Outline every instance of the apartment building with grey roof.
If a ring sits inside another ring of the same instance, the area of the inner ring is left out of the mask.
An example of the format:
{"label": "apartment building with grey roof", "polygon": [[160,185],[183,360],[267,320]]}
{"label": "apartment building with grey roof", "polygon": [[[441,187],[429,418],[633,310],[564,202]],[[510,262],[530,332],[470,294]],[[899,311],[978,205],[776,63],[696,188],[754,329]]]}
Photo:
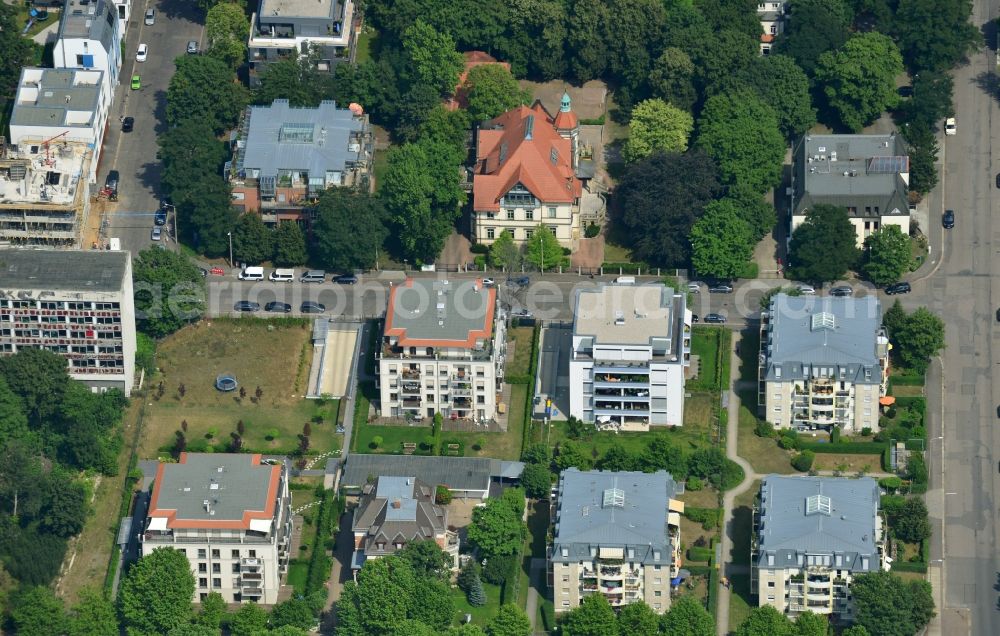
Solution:
{"label": "apartment building with grey roof", "polygon": [[876,480],[867,477],[858,479],[831,477],[789,476],[770,474],[762,480],[758,499],[754,505],[751,547],[751,591],[757,598],[758,606],[770,605],[792,617],[806,611],[850,619],[853,611],[850,589],[853,576],[888,568],[884,547],[885,529],[880,512],[880,492]]}
{"label": "apartment building with grey roof", "polygon": [[879,403],[887,390],[889,344],[887,334],[881,325],[882,311],[877,297],[790,296],[781,292],[772,298],[767,310],[762,312],[758,380],[758,404],[763,405],[763,417],[776,428],[792,428],[800,430],[827,429],[837,426],[847,431],[876,426],[878,421]]}
{"label": "apartment building with grey roof", "polygon": [[684,509],[683,503],[673,498],[684,491],[665,470],[656,473],[587,471],[571,468],[561,473],[551,515],[554,522],[553,537],[548,559],[548,574],[556,612],[565,612],[577,607],[588,594],[602,594],[615,609],[642,600],[661,615],[670,608],[671,580],[678,576],[680,563],[680,515]]}
{"label": "apartment building with grey roof", "polygon": [[789,236],[805,219],[807,214],[815,205],[824,204],[845,208],[856,233],[858,246],[862,245],[868,235],[888,225],[897,225],[905,236],[911,231],[908,195],[910,165],[905,143],[899,135],[891,133],[884,135],[848,134],[844,135],[806,135],[799,140],[793,150],[790,228]]}

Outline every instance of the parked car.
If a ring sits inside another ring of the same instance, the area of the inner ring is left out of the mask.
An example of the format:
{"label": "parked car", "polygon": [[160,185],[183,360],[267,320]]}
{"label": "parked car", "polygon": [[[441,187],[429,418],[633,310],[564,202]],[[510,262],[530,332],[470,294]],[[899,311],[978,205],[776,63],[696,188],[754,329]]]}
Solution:
{"label": "parked car", "polygon": [[527,309],[521,309],[517,310],[511,311],[511,316],[519,318],[532,318],[532,313]]}
{"label": "parked car", "polygon": [[144,43],[140,43],[137,50],[136,59],[137,62],[145,62],[147,58],[148,52],[148,46]]}
{"label": "parked car", "polygon": [[105,181],[105,188],[113,191],[117,191],[119,183],[120,177],[119,171],[115,170],[111,170],[108,174]]}
{"label": "parked car", "polygon": [[343,275],[338,275],[333,278],[333,282],[340,284],[347,284],[352,285],[358,283],[358,277],[353,274],[341,274]]}
{"label": "parked car", "polygon": [[128,133],[133,131],[134,125],[134,118],[130,116],[122,118],[122,127],[121,129],[123,133]]}
{"label": "parked car", "polygon": [[727,321],[724,315],[717,313],[710,313],[705,315],[704,319],[704,323],[708,323],[723,324]]}
{"label": "parked car", "polygon": [[699,315],[697,314],[692,314],[692,323],[698,323],[699,321]]}
{"label": "parked car", "polygon": [[323,283],[326,279],[326,272],[323,270],[308,270],[302,274],[302,275],[299,279],[300,283]]}
{"label": "parked car", "polygon": [[942,224],[945,229],[950,229],[954,228],[955,224],[955,215],[954,211],[949,209],[945,211],[942,217]]}
{"label": "parked car", "polygon": [[491,287],[495,286],[495,280],[489,277],[485,277],[482,279],[482,283],[484,287]]}
{"label": "parked car", "polygon": [[321,314],[325,312],[325,306],[321,303],[310,301],[303,301],[300,306],[300,312],[306,314]]}
{"label": "parked car", "polygon": [[270,312],[287,313],[291,312],[291,305],[287,303],[275,301],[272,301],[265,304],[265,311]]}
{"label": "parked car", "polygon": [[816,293],[814,287],[804,284],[799,284],[796,288],[799,293],[803,295],[813,295]]}
{"label": "parked car", "polygon": [[526,276],[520,276],[509,279],[509,284],[517,286],[526,286],[530,284],[530,277]]}
{"label": "parked car", "polygon": [[842,297],[849,297],[854,295],[854,291],[851,287],[847,286],[839,286],[831,289],[830,294],[831,296]]}
{"label": "parked car", "polygon": [[902,97],[912,97],[914,92],[913,88],[910,84],[905,86],[900,86],[897,90],[898,95]]}
{"label": "parked car", "polygon": [[722,283],[718,283],[709,287],[709,293],[722,293],[726,294],[733,293],[734,289],[731,285]]}
{"label": "parked car", "polygon": [[203,278],[207,278],[209,271],[208,269],[201,267],[199,267],[200,272],[203,277]]}
{"label": "parked car", "polygon": [[911,292],[911,286],[909,282],[897,282],[886,287],[885,292],[887,295],[891,295],[907,293]]}
{"label": "parked car", "polygon": [[951,136],[956,135],[957,133],[956,119],[954,117],[946,118],[945,125],[945,134]]}
{"label": "parked car", "polygon": [[1000,173],[997,173],[996,178],[996,184],[997,188],[1000,188]]}
{"label": "parked car", "polygon": [[188,41],[186,50],[188,54],[199,54],[199,45],[197,41]]}
{"label": "parked car", "polygon": [[159,226],[152,228],[151,233],[151,241],[160,241],[161,239],[162,230]]}
{"label": "parked car", "polygon": [[998,308],[996,314],[996,318],[998,323],[1000,323],[1000,308]]}
{"label": "parked car", "polygon": [[234,306],[234,310],[244,312],[255,312],[260,310],[260,306],[257,302],[245,301],[237,301]]}
{"label": "parked car", "polygon": [[701,283],[697,281],[692,281],[687,283],[687,290],[688,292],[697,294],[700,293]]}
{"label": "parked car", "polygon": [[155,10],[149,9],[145,12],[144,23],[146,25],[154,25],[155,21]]}
{"label": "parked car", "polygon": [[154,223],[158,226],[162,226],[166,224],[167,220],[167,211],[161,208],[154,213]]}
{"label": "parked car", "polygon": [[132,90],[141,90],[141,76],[137,74],[132,76],[130,86]]}

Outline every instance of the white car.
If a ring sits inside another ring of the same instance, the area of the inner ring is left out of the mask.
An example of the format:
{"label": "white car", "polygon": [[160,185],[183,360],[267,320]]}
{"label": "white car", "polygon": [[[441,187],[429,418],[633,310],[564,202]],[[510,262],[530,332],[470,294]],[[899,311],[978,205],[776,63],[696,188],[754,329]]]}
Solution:
{"label": "white car", "polygon": [[138,47],[136,57],[136,62],[145,62],[147,58],[148,52],[148,47],[146,43],[141,43]]}
{"label": "white car", "polygon": [[956,119],[954,117],[946,118],[945,125],[945,135],[956,135],[957,133]]}
{"label": "white car", "polygon": [[494,287],[495,285],[495,280],[490,277],[486,277],[482,279],[482,283],[484,287]]}
{"label": "white car", "polygon": [[696,281],[692,281],[687,284],[687,288],[688,292],[697,294],[700,293],[701,283]]}
{"label": "white car", "polygon": [[148,9],[145,14],[144,19],[144,25],[154,25],[155,21],[155,11],[152,9]]}
{"label": "white car", "polygon": [[799,284],[796,289],[799,293],[803,295],[815,295],[815,289],[811,286],[803,284]]}

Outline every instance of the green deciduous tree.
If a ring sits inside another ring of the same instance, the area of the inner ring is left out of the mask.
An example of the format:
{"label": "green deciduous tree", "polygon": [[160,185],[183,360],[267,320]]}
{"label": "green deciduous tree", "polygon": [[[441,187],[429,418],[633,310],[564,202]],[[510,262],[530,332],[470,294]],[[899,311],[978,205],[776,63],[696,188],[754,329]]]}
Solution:
{"label": "green deciduous tree", "polygon": [[479,121],[491,119],[520,105],[530,103],[531,95],[529,91],[521,89],[518,83],[509,70],[498,64],[485,64],[474,67],[468,72],[464,85],[469,114],[474,121]]}
{"label": "green deciduous tree", "polygon": [[496,238],[490,246],[489,259],[492,265],[503,269],[507,271],[514,271],[519,270],[523,261],[523,255],[521,247],[514,243],[511,233],[507,230],[503,230]]}
{"label": "green deciduous tree", "polygon": [[66,627],[68,636],[105,636],[118,633],[118,621],[114,606],[100,591],[92,588],[86,588],[80,592],[78,603],[70,610]]}
{"label": "green deciduous tree", "polygon": [[979,45],[982,36],[970,19],[973,4],[968,0],[899,0],[893,25],[893,31],[908,66],[914,74],[926,71],[946,71],[961,61]]}
{"label": "green deciduous tree", "polygon": [[697,93],[694,83],[695,67],[689,55],[679,48],[669,46],[654,62],[648,79],[648,83],[651,94],[681,109],[690,110],[697,99]]}
{"label": "green deciduous tree", "polygon": [[472,522],[468,527],[468,540],[477,547],[486,558],[515,554],[519,551],[526,532],[526,528],[516,507],[511,502],[512,495],[508,497],[506,493],[514,491],[520,492],[522,511],[524,493],[518,489],[508,489],[502,497],[488,499],[484,507],[477,508],[473,511]]}
{"label": "green deciduous tree", "polygon": [[778,116],[779,128],[786,139],[791,140],[808,130],[816,121],[816,111],[813,106],[810,91],[809,78],[790,56],[778,54],[757,57],[753,63],[732,76],[732,80],[720,82],[716,90],[730,90],[743,87],[755,90],[763,101],[770,106]]}
{"label": "green deciduous tree", "polygon": [[190,183],[188,192],[195,193],[177,204],[178,217],[182,219],[179,231],[182,237],[190,237],[200,253],[210,257],[218,257],[228,254],[228,233],[234,230],[240,216],[231,203],[231,193],[228,183],[224,181],[214,174],[206,174]]}
{"label": "green deciduous tree", "polygon": [[133,285],[137,324],[140,329],[151,336],[159,338],[174,332],[186,323],[196,320],[202,315],[205,305],[204,281],[199,270],[182,254],[168,250],[150,249],[142,250],[133,260]]}
{"label": "green deciduous tree", "polygon": [[78,533],[83,529],[88,511],[87,496],[85,489],[81,484],[72,482],[70,475],[60,476],[65,478],[57,481],[50,480],[48,488],[48,498],[41,511],[40,528],[53,535],[66,538]]}
{"label": "green deciduous tree", "polygon": [[179,551],[169,548],[158,548],[134,564],[122,582],[118,598],[119,610],[129,636],[155,636],[167,633],[174,627],[188,622],[192,615],[192,599],[195,589],[195,580],[187,558]]}
{"label": "green deciduous tree", "polygon": [[318,621],[307,601],[301,598],[293,598],[274,605],[270,615],[270,623],[272,627],[290,626],[306,630],[310,629],[316,625]]}
{"label": "green deciduous tree", "polygon": [[622,149],[622,156],[629,163],[645,158],[655,151],[682,152],[687,149],[688,139],[693,128],[693,119],[690,113],[675,107],[660,99],[649,99],[636,105],[632,112],[629,127],[629,135]]}
{"label": "green deciduous tree", "polygon": [[926,369],[930,359],[941,349],[945,347],[944,334],[944,324],[942,320],[922,306],[907,316],[906,320],[894,328],[891,333],[898,348],[898,359],[907,367],[919,373],[923,373]]}
{"label": "green deciduous tree", "polygon": [[545,271],[556,267],[564,261],[562,247],[555,235],[545,225],[539,224],[534,230],[531,237],[526,241],[524,255],[525,260],[540,270]]}
{"label": "green deciduous tree", "polygon": [[548,464],[530,464],[526,465],[522,474],[520,484],[525,488],[526,494],[530,497],[538,499],[548,498],[551,488],[551,474]]}
{"label": "green deciduous tree", "polygon": [[446,33],[440,32],[425,22],[418,20],[405,30],[402,35],[402,45],[413,64],[417,80],[433,88],[440,94],[451,94],[456,87],[459,75],[464,65],[464,60],[461,54],[457,52],[454,40]]}
{"label": "green deciduous tree", "polygon": [[213,174],[221,168],[227,156],[225,146],[215,138],[210,122],[192,119],[186,121],[183,126],[172,127],[157,138],[159,148],[158,157],[163,165],[162,185],[175,205],[180,205],[200,196],[200,192],[194,190],[190,187],[206,174]]}
{"label": "green deciduous tree", "polygon": [[240,218],[239,222],[232,233],[232,241],[234,258],[239,262],[254,265],[258,265],[271,258],[274,253],[274,231],[265,225],[258,214],[252,212],[243,214]]}
{"label": "green deciduous tree", "polygon": [[166,117],[168,124],[175,126],[186,120],[199,120],[208,123],[216,134],[234,126],[247,103],[249,96],[247,90],[237,82],[230,67],[224,62],[207,55],[188,55],[175,58],[176,71],[171,79],[167,92]]}
{"label": "green deciduous tree", "polygon": [[569,57],[569,65],[572,76],[582,83],[603,75],[607,66],[607,58],[604,54],[605,44],[607,36],[607,25],[610,20],[608,3],[597,0],[579,0],[569,6],[569,18],[566,39],[567,53]]}
{"label": "green deciduous tree", "polygon": [[10,614],[18,636],[48,636],[61,633],[65,629],[66,617],[62,599],[58,598],[51,590],[45,587],[29,587],[20,591],[13,597]]}
{"label": "green deciduous tree", "polygon": [[717,161],[722,184],[739,186],[753,192],[762,193],[779,184],[785,153],[785,142],[779,129],[777,116],[772,108],[763,102],[754,91],[744,89],[732,93],[716,95],[708,99],[699,119],[697,145]]}
{"label": "green deciduous tree", "polygon": [[877,285],[886,285],[898,281],[908,269],[912,260],[910,240],[896,225],[885,225],[879,230],[869,235],[865,240],[865,260],[862,270],[864,274],[869,280]]}
{"label": "green deciduous tree", "polygon": [[[270,105],[276,99],[287,99],[292,107],[317,107],[322,100],[331,98],[333,88],[330,75],[317,69],[318,55],[311,55],[301,57],[292,56],[269,63],[260,74],[260,82],[253,92],[253,99],[255,104]],[[371,104],[365,103],[366,108],[371,108]]]}
{"label": "green deciduous tree", "polygon": [[241,605],[241,607],[231,616],[229,626],[232,636],[256,636],[256,634],[266,631],[268,618],[267,613],[263,608],[253,602],[249,602]]}
{"label": "green deciduous tree", "polygon": [[250,29],[250,24],[242,4],[227,2],[221,2],[210,8],[206,16],[205,23],[209,44],[208,54],[221,60],[233,69],[238,68],[246,59],[246,46]]}
{"label": "green deciduous tree", "polygon": [[532,632],[531,625],[528,617],[521,608],[513,604],[505,604],[500,607],[497,615],[487,624],[486,631],[487,636],[529,636]]}
{"label": "green deciduous tree", "polygon": [[847,4],[842,0],[796,0],[794,8],[795,17],[787,22],[784,33],[777,43],[776,52],[790,56],[808,75],[812,75],[822,54],[839,48],[846,42],[853,17]]}
{"label": "green deciduous tree", "polygon": [[731,200],[723,199],[706,204],[703,216],[692,226],[690,237],[692,266],[700,274],[716,278],[727,279],[739,277],[750,260],[755,242],[750,226],[741,216],[736,204]]}
{"label": "green deciduous tree", "polygon": [[794,636],[827,636],[830,627],[830,623],[826,615],[822,615],[807,611],[797,615],[794,624]]}
{"label": "green deciduous tree", "polygon": [[815,458],[815,454],[813,450],[806,449],[794,457],[791,463],[795,469],[801,472],[808,472],[812,468]]}
{"label": "green deciduous tree", "polygon": [[0,58],[0,100],[12,97],[19,80],[22,68],[30,63],[33,52],[33,45],[30,39],[21,36],[22,25],[18,24],[16,19],[18,14],[14,5],[0,3],[0,50],[4,51]]}
{"label": "green deciduous tree", "polygon": [[901,101],[896,114],[896,120],[903,125],[905,134],[909,137],[909,126],[919,126],[931,131],[936,130],[941,121],[954,113],[953,100],[954,83],[950,74],[943,72],[925,71],[914,77],[912,83],[912,97]]}
{"label": "green deciduous tree", "polygon": [[42,418],[49,416],[61,401],[70,383],[65,359],[58,355],[45,349],[31,348],[22,348],[13,356],[0,358],[0,373],[6,381],[7,387],[20,398],[20,402],[33,425],[40,424]]}
{"label": "green deciduous tree", "polygon": [[851,589],[855,602],[855,623],[865,628],[869,633],[884,636],[909,636],[918,632],[934,615],[934,604],[930,594],[930,585],[924,581],[912,581],[910,585],[891,573],[881,571],[859,575],[852,580]]}
{"label": "green deciduous tree", "polygon": [[619,633],[623,635],[636,636],[658,636],[659,630],[660,617],[644,601],[637,601],[629,604],[622,608],[618,614],[617,621]]}
{"label": "green deciduous tree", "polygon": [[316,263],[332,270],[348,271],[358,268],[369,268],[376,264],[379,251],[388,234],[385,209],[380,198],[366,192],[345,188],[332,188],[322,194],[317,205],[317,217],[312,226],[313,235],[312,256]]}
{"label": "green deciduous tree", "polygon": [[615,613],[605,597],[601,594],[592,594],[584,597],[579,606],[564,614],[560,620],[561,632],[567,636],[617,636],[619,632]]}
{"label": "green deciduous tree", "polygon": [[803,280],[818,282],[834,281],[840,279],[857,263],[860,253],[857,247],[855,230],[848,217],[846,209],[820,203],[808,211],[802,224],[794,230],[791,241],[790,252],[793,277]]}
{"label": "green deciduous tree", "polygon": [[696,600],[693,596],[685,595],[673,602],[669,611],[662,616],[661,625],[664,636],[714,636],[715,632],[714,620],[701,603]]}
{"label": "green deciduous tree", "polygon": [[452,558],[446,553],[432,540],[421,540],[408,543],[403,549],[397,552],[397,556],[408,561],[418,577],[445,578],[449,576],[452,565]]}
{"label": "green deciduous tree", "polygon": [[870,636],[870,634],[866,628],[862,626],[858,625],[853,625],[842,632],[841,636]]}
{"label": "green deciduous tree", "polygon": [[682,154],[670,153],[656,153],[645,159],[629,166],[620,180],[614,196],[614,221],[631,246],[634,258],[653,265],[682,266],[688,262],[690,247],[687,238],[694,223],[701,215],[705,205],[718,195],[719,188],[714,161],[705,154],[697,151]]}
{"label": "green deciduous tree", "polygon": [[873,31],[853,36],[838,51],[824,53],[819,59],[815,72],[815,80],[822,87],[827,103],[843,125],[853,132],[857,132],[880,116],[883,111],[895,107],[899,100],[895,85],[895,77],[903,72],[902,58],[894,42],[886,36]]}
{"label": "green deciduous tree", "polygon": [[937,139],[931,127],[923,124],[918,120],[904,127],[904,133],[910,148],[910,190],[923,195],[931,191],[938,184],[938,175],[936,167],[938,156],[938,148]]}
{"label": "green deciduous tree", "polygon": [[308,257],[306,247],[305,237],[299,225],[291,220],[280,223],[274,234],[274,252],[273,261],[276,266],[283,267],[290,267],[304,264]]}
{"label": "green deciduous tree", "polygon": [[205,598],[201,600],[201,608],[196,616],[195,621],[199,624],[211,628],[218,629],[221,623],[223,617],[226,613],[227,605],[225,600],[219,592],[211,592]]}
{"label": "green deciduous tree", "polygon": [[897,538],[910,543],[918,543],[923,540],[930,537],[932,533],[926,506],[922,500],[916,497],[912,497],[907,499],[890,518],[890,527]]}
{"label": "green deciduous tree", "polygon": [[767,605],[751,609],[749,616],[741,623],[736,631],[736,636],[794,636],[794,628],[792,622],[783,614],[770,605]]}

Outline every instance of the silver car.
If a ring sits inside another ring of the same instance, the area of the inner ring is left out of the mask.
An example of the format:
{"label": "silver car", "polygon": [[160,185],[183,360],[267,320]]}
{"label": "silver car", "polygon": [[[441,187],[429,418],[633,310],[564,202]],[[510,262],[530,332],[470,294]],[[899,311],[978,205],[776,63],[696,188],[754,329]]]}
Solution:
{"label": "silver car", "polygon": [[153,227],[151,233],[151,241],[160,241],[162,232],[161,231],[161,227]]}
{"label": "silver car", "polygon": [[155,21],[155,11],[152,9],[150,9],[145,12],[144,23],[146,25],[154,25]]}
{"label": "silver car", "polygon": [[197,41],[189,41],[186,48],[187,54],[198,54],[199,50],[199,45]]}

